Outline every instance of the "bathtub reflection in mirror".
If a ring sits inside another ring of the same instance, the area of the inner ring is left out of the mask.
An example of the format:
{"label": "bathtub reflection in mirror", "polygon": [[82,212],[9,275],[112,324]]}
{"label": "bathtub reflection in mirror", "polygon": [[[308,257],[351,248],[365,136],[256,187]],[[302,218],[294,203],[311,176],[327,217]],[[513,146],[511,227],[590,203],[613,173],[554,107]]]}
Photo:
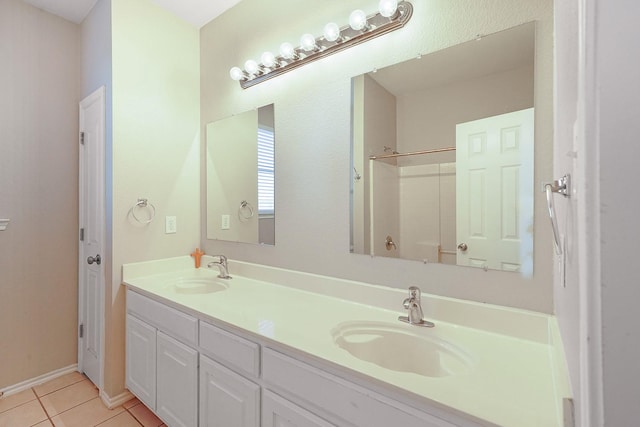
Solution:
{"label": "bathtub reflection in mirror", "polygon": [[533,199],[535,22],[520,26],[353,78],[352,83],[352,118],[351,251],[356,253],[518,272],[528,277],[533,273]]}
{"label": "bathtub reflection in mirror", "polygon": [[275,172],[274,157],[275,149],[274,104],[262,107],[210,123],[206,126],[207,219],[207,238],[220,240],[271,245],[275,245],[275,206],[274,202],[275,184]]}

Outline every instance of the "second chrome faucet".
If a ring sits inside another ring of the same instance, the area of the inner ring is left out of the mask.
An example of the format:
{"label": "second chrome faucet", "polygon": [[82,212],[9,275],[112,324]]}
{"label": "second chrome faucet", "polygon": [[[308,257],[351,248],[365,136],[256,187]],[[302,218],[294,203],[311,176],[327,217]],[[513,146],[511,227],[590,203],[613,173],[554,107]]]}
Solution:
{"label": "second chrome faucet", "polygon": [[214,255],[213,258],[219,258],[219,261],[212,261],[207,264],[208,269],[214,267],[212,266],[217,266],[219,270],[218,278],[226,279],[230,279],[232,278],[229,274],[227,262],[227,257],[223,255]]}
{"label": "second chrome faucet", "polygon": [[409,297],[404,300],[403,303],[404,308],[408,310],[408,316],[399,316],[398,320],[414,325],[419,326],[433,328],[435,324],[423,319],[423,311],[421,305],[421,296],[420,289],[412,285],[409,289]]}

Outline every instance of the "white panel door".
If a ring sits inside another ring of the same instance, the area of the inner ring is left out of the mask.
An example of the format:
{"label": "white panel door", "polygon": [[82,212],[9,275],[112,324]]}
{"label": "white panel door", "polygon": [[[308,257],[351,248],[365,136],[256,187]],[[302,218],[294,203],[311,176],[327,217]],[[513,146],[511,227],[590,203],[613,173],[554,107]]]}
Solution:
{"label": "white panel door", "polygon": [[260,423],[259,413],[260,407],[260,387],[252,382],[205,356],[200,355],[200,427],[258,427]]}
{"label": "white panel door", "polygon": [[126,322],[126,387],[141,401],[150,409],[155,410],[156,404],[156,329],[153,327],[131,315],[127,315]]}
{"label": "white panel door", "polygon": [[104,289],[105,282],[103,261],[104,251],[105,221],[104,217],[105,205],[104,161],[105,151],[105,103],[104,86],[80,102],[79,109],[80,148],[79,167],[79,220],[80,226],[79,259],[79,320],[80,336],[78,342],[78,366],[98,388],[102,388],[102,344]]}
{"label": "white panel door", "polygon": [[198,355],[197,351],[158,331],[157,336],[157,389],[156,412],[159,417],[172,427],[196,427],[198,423]]}
{"label": "white panel door", "polygon": [[308,411],[269,391],[265,390],[262,403],[262,427],[333,427],[334,425],[329,423]]}
{"label": "white panel door", "polygon": [[457,264],[508,271],[532,270],[533,244],[533,181],[534,109],[532,108],[456,125],[456,165],[457,173],[456,196],[457,212],[456,231],[458,244],[466,244],[467,250],[458,249]]}

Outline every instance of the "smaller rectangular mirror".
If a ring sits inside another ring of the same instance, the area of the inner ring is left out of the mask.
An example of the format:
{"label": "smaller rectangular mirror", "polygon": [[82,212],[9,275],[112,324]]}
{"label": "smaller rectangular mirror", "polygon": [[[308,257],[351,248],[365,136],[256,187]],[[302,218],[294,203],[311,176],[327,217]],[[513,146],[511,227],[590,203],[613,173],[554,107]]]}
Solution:
{"label": "smaller rectangular mirror", "polygon": [[207,178],[207,238],[212,239],[239,242],[271,245],[275,245],[275,167],[274,163],[275,145],[274,104],[265,106],[214,122],[208,124],[206,128]]}

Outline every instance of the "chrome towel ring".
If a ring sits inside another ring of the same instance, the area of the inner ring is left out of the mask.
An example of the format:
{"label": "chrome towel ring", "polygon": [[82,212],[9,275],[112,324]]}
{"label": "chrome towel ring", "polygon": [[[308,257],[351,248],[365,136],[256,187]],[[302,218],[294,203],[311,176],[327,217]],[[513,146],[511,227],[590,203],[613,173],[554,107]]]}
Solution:
{"label": "chrome towel ring", "polygon": [[[148,224],[152,222],[155,217],[156,211],[156,207],[145,198],[139,198],[131,209],[131,213],[134,219],[141,224]],[[148,219],[141,219],[136,215],[136,210],[140,210],[144,208],[150,208],[150,213]]]}
{"label": "chrome towel ring", "polygon": [[543,190],[546,194],[547,206],[552,228],[554,240],[555,251],[557,255],[563,255],[563,250],[557,223],[557,216],[555,211],[555,207],[553,199],[553,193],[557,193],[562,195],[565,197],[570,197],[571,185],[571,179],[568,173],[561,178],[550,183],[546,183],[543,188]]}
{"label": "chrome towel ring", "polygon": [[250,219],[254,216],[254,210],[250,203],[245,200],[243,200],[240,204],[240,206],[238,212],[238,216],[241,221],[246,221]]}

